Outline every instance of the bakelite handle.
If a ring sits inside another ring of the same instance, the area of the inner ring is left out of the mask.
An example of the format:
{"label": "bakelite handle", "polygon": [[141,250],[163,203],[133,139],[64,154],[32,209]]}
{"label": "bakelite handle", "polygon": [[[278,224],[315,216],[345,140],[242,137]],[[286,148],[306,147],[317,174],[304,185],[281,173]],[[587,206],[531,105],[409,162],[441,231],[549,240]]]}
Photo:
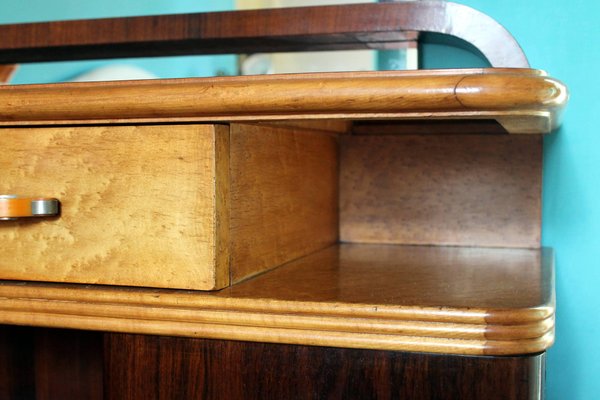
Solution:
{"label": "bakelite handle", "polygon": [[60,209],[60,203],[58,199],[52,198],[32,197],[34,198],[21,197],[14,195],[0,195],[0,220],[15,220],[20,218],[43,217],[51,217],[59,215]]}

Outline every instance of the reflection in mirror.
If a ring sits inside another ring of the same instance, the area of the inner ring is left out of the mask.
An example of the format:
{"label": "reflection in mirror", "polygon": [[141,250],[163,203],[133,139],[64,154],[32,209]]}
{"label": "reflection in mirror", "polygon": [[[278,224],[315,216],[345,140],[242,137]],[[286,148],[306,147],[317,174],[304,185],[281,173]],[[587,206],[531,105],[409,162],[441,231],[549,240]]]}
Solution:
{"label": "reflection in mirror", "polygon": [[[288,73],[317,72],[352,71],[393,70],[418,69],[416,33],[414,39],[399,43],[394,43],[396,48],[384,50],[360,50],[289,53],[257,54],[241,56],[239,60],[239,73],[245,75]],[[311,6],[358,3],[377,2],[373,0],[236,0],[235,5],[236,9],[252,9]]]}
{"label": "reflection in mirror", "polygon": [[[237,73],[237,57],[230,55],[218,56],[196,56],[145,58],[89,61],[52,62],[21,64],[8,82],[12,84],[47,83],[81,80],[141,79],[150,77],[169,78],[222,75],[233,75]],[[89,0],[85,1],[73,0],[27,0],[26,8],[21,1],[3,2],[0,8],[0,24],[9,24],[84,19],[205,12],[234,10],[235,0],[194,1],[190,0],[160,0],[133,2],[114,0]],[[4,68],[0,68],[0,83],[3,76]]]}
{"label": "reflection in mirror", "polygon": [[[21,64],[17,70],[4,66],[0,71],[0,82],[8,81],[12,84],[45,83],[71,81],[99,81],[133,79],[177,78],[249,74],[378,70],[417,69],[416,32],[407,32],[408,35],[373,50],[322,51],[314,52],[231,55],[181,56],[173,57],[154,57],[108,60],[63,62],[50,62]],[[40,0],[33,0],[32,8],[27,12],[20,8],[12,6],[3,7],[0,23],[10,24],[26,22],[99,18],[139,15],[153,15],[204,12],[254,8],[271,8],[365,2],[362,0],[322,0],[304,1],[282,0],[220,0],[209,3],[193,4],[186,0],[152,2],[145,7],[129,5],[123,9],[116,0],[94,0],[82,3],[71,0],[56,0],[50,10],[47,3]]]}

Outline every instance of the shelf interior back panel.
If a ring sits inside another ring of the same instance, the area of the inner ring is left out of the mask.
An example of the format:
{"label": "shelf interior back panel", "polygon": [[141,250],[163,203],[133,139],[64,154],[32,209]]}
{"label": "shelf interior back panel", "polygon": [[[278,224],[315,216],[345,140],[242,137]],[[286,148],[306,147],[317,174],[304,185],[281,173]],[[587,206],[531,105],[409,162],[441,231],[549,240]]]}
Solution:
{"label": "shelf interior back panel", "polygon": [[350,243],[370,243],[535,248],[540,247],[541,218],[542,138],[537,136],[429,134],[414,135],[353,135],[340,137],[340,241]]}

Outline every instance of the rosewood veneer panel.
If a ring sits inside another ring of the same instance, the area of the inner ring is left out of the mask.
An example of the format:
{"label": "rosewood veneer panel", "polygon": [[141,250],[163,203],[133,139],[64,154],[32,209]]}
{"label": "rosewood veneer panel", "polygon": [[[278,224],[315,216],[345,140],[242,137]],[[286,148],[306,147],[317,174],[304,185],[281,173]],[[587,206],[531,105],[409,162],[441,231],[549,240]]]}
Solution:
{"label": "rosewood veneer panel", "polygon": [[[469,399],[510,400],[537,399],[541,388],[540,376],[544,367],[544,355],[535,355],[520,357],[473,357],[315,347],[161,337],[111,334],[106,336],[106,351],[111,355],[105,366],[108,375],[107,399],[155,398],[160,399],[317,399],[324,398],[347,399]],[[152,374],[152,381],[144,383],[143,377]]]}

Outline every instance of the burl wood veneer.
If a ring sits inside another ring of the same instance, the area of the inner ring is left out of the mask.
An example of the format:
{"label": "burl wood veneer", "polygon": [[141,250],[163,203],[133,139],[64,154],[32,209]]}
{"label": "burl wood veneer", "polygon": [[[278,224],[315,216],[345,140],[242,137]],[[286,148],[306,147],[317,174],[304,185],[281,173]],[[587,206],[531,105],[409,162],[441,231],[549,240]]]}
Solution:
{"label": "burl wood veneer", "polygon": [[337,151],[335,139],[330,136],[291,128],[244,125],[166,125],[0,129],[2,148],[0,155],[0,193],[53,197],[61,200],[61,217],[44,220],[3,221],[0,225],[1,277],[7,279],[198,289],[220,288],[331,244],[337,240]]}

